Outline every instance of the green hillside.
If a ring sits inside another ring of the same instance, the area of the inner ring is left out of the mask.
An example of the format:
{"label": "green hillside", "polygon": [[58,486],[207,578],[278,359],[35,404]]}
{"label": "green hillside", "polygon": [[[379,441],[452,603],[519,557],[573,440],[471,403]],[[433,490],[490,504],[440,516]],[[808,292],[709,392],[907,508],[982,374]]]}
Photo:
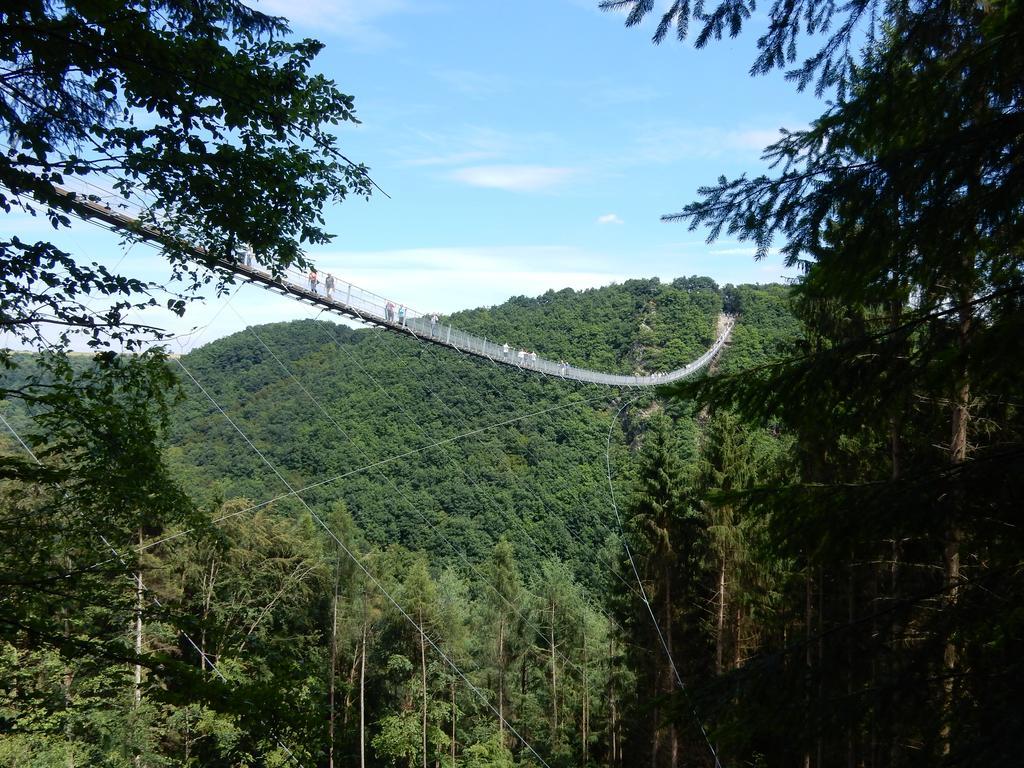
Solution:
{"label": "green hillside", "polygon": [[[184,357],[182,362],[295,489],[338,477],[303,494],[308,503],[322,505],[343,499],[371,543],[395,543],[426,552],[443,563],[452,558],[479,562],[505,534],[523,562],[535,565],[548,554],[568,562],[579,578],[591,582],[601,577],[592,557],[613,533],[604,456],[612,414],[631,394],[544,378],[375,330],[351,330],[324,319],[257,327],[210,344]],[[502,306],[459,313],[450,319],[456,327],[538,349],[543,356],[603,370],[668,369],[697,357],[713,340],[722,298],[709,280],[690,278],[663,285],[656,278],[593,290],[550,292],[537,299],[514,298]],[[288,490],[187,378],[182,386],[187,398],[175,413],[168,457],[202,503],[242,497],[261,502]],[[736,350],[745,358],[765,354],[780,326],[766,306],[783,307],[782,294],[774,288],[741,288],[738,293],[751,306],[754,325],[741,321]],[[614,461],[623,478],[629,477],[631,456],[616,435]],[[688,456],[693,455],[695,432],[690,418],[676,423]],[[295,501],[281,501],[278,507],[297,510]]]}

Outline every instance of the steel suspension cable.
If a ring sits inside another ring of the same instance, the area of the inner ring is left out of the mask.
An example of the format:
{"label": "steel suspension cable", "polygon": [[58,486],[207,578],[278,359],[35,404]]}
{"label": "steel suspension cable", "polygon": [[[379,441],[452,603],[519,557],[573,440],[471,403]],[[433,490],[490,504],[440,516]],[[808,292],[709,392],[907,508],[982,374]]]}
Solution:
{"label": "steel suspension cable", "polygon": [[[578,492],[573,490],[566,481],[551,475],[545,475],[545,479],[552,481],[563,490],[569,492],[575,499],[581,508],[585,508],[586,504]],[[601,563],[607,567],[609,572],[623,584],[629,590],[636,593],[636,588],[619,574],[617,569],[597,552],[591,552]],[[566,522],[565,529],[584,551],[591,551],[593,546],[584,541],[581,534],[576,531]],[[499,398],[504,399],[505,397],[490,380],[485,377],[485,381],[490,388]],[[527,444],[525,449],[528,455],[532,456],[537,463],[538,467],[542,465],[532,448]],[[491,363],[495,370],[502,370],[502,366],[491,359]],[[440,353],[438,350],[430,350],[436,361]],[[441,399],[441,404],[452,414],[459,418]],[[461,380],[455,378],[456,383],[464,388],[469,389]],[[610,526],[603,526],[608,533],[614,533]],[[507,468],[506,472],[511,473],[511,468]],[[601,525],[599,520],[597,525]]]}
{"label": "steel suspension cable", "polygon": [[[210,522],[214,524],[270,505],[276,502],[325,486],[399,460],[488,431],[549,413],[590,404],[606,398],[602,396],[548,407],[513,418],[493,423],[398,454],[392,455],[286,492],[240,510],[216,518]],[[143,551],[192,533],[194,529],[186,529],[140,546],[137,551]]]}
{"label": "steel suspension cable", "polygon": [[[619,573],[617,568],[604,559],[597,551],[591,551],[591,554],[595,556],[599,562],[607,568],[607,572],[620,581],[626,589],[640,597],[640,593],[634,585],[628,581]],[[541,551],[550,557],[555,557],[552,553],[543,547],[536,541],[525,527],[522,522],[517,519],[513,516],[508,516],[512,523],[517,526],[530,541]],[[588,600],[587,605],[611,625],[626,634],[624,628],[611,616],[607,614],[599,604],[590,603]],[[427,388],[431,395],[453,416],[465,425],[465,420],[444,402],[443,398],[439,398],[434,390],[428,386]],[[591,548],[567,523],[565,529],[580,546],[585,550],[591,550]],[[394,355],[404,367],[407,367],[398,352],[394,352],[390,342],[387,346],[391,349]],[[357,363],[362,368],[355,356],[339,343],[335,342],[338,346],[348,352],[350,359]],[[488,383],[492,390],[498,395],[499,399],[505,399],[505,396],[492,384]],[[457,376],[452,378],[461,386],[469,392],[469,387],[466,385]],[[583,584],[579,584],[581,590],[585,595],[588,591]],[[468,474],[466,474],[467,479],[476,486],[476,484]],[[511,468],[506,467],[506,472],[511,476]],[[435,351],[433,353],[435,357],[442,353]],[[569,486],[562,484],[563,490]],[[394,402],[401,408],[401,406],[396,400]],[[627,639],[626,645],[632,645]],[[372,375],[368,373],[367,374],[372,380]],[[527,451],[532,452],[528,445]],[[495,365],[500,371],[500,366]],[[604,401],[605,397],[600,399]],[[320,321],[322,325],[324,321]],[[382,386],[377,384],[378,387]]]}
{"label": "steel suspension cable", "polygon": [[[513,515],[502,510],[505,517],[522,532],[527,539],[539,550],[553,559],[557,559],[551,551],[544,547],[531,535],[522,522]],[[358,361],[355,355],[331,336],[331,340],[341,349],[347,353],[350,359],[359,366],[380,390],[384,392],[405,414],[405,410],[387,391]],[[436,394],[435,390],[428,384],[426,388],[431,397],[438,401],[446,411],[465,426],[465,420]],[[627,581],[596,552],[595,553],[599,561],[608,566],[610,573],[620,580],[627,589],[636,592],[635,587]],[[590,546],[567,523],[564,528],[578,544],[585,550],[589,550]],[[474,488],[480,490],[478,483],[466,471],[462,464],[450,459],[462,473]],[[614,626],[618,626],[617,622],[596,605],[589,604],[590,608],[594,610]],[[408,370],[408,366],[399,353],[394,351],[389,342],[388,347],[404,369]],[[498,394],[500,399],[505,399],[504,395],[497,391],[492,384],[492,388]],[[511,467],[506,467],[506,472],[511,477]],[[484,498],[491,498],[487,493],[481,493]],[[460,382],[461,386],[470,391],[468,387]],[[326,323],[320,322],[326,329]],[[422,377],[427,380],[432,377]],[[606,397],[601,397],[603,403]],[[415,426],[415,420],[410,419]],[[543,505],[547,507],[546,500]]]}

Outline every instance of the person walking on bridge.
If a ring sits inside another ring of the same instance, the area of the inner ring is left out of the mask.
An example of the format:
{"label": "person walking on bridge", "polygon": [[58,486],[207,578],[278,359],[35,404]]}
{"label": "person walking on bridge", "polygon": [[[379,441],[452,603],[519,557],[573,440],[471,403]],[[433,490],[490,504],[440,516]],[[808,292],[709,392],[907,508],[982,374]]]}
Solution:
{"label": "person walking on bridge", "polygon": [[386,304],[385,309],[386,321],[389,323],[393,323],[395,314],[395,305],[389,300]]}
{"label": "person walking on bridge", "polygon": [[317,291],[318,279],[318,275],[315,269],[311,269],[308,276],[309,284],[309,290],[316,295]]}
{"label": "person walking on bridge", "polygon": [[436,327],[438,322],[438,316],[436,312],[431,314],[431,338],[435,338],[436,331]]}
{"label": "person walking on bridge", "polygon": [[510,358],[510,348],[507,342],[502,346],[504,358],[507,360]]}
{"label": "person walking on bridge", "polygon": [[407,311],[404,304],[399,306],[398,311],[398,321],[400,326],[405,327],[406,323],[406,315]]}
{"label": "person walking on bridge", "polygon": [[332,274],[328,273],[325,279],[325,293],[328,298],[333,298],[333,293],[335,282],[334,278]]}

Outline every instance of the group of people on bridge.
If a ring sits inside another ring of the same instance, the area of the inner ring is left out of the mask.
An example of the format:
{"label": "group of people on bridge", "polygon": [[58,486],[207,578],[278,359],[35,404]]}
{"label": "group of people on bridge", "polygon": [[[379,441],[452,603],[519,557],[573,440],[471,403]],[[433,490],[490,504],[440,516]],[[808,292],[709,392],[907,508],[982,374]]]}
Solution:
{"label": "group of people on bridge", "polygon": [[[433,312],[423,316],[410,311],[405,304],[397,304],[391,300],[358,291],[364,295],[357,305],[361,306],[370,298],[370,312],[388,324],[407,329],[418,336],[426,336],[429,328],[429,338],[450,342],[459,348],[465,347],[488,356],[493,354],[494,345],[487,344],[486,340],[467,341],[463,334],[458,334],[459,341],[452,337],[452,328],[447,328],[448,339],[445,338],[438,313]],[[504,362],[524,368],[530,368],[553,373],[548,361],[540,361],[537,352],[522,347],[517,350],[505,342],[500,348]],[[309,293],[335,301],[336,278],[331,274],[325,273],[321,286],[321,274],[313,266],[305,275],[306,289]],[[254,263],[254,256],[251,248],[242,248],[239,260],[248,269],[259,269]],[[558,361],[558,374],[566,377],[571,367],[567,361]],[[275,281],[284,282],[283,277],[278,275]],[[346,304],[350,303],[349,298],[342,298]],[[347,283],[342,282],[343,293]],[[351,296],[352,285],[348,289]]]}
{"label": "group of people on bridge", "polygon": [[[392,300],[387,300],[383,307],[384,313],[383,317],[385,322],[405,328],[408,327],[409,309],[403,304],[396,305]],[[319,286],[319,274],[314,267],[308,274],[308,288],[311,293],[320,295]],[[333,300],[333,293],[335,286],[335,278],[328,272],[324,281],[324,291],[322,295]],[[435,312],[429,315],[430,329],[430,338],[439,338],[438,332],[439,315]]]}

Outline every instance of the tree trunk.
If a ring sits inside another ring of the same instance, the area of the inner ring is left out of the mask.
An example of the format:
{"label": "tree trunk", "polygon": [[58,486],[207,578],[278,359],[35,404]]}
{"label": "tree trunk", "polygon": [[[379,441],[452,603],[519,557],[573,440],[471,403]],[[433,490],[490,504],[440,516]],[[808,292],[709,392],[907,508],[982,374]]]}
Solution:
{"label": "tree trunk", "polygon": [[[661,738],[661,732],[660,725],[661,721],[660,712],[660,707],[655,707],[651,724],[652,734],[651,768],[658,768]],[[659,693],[661,689],[660,684],[661,672],[659,666],[655,675],[655,691]]]}
{"label": "tree trunk", "polygon": [[552,733],[551,733],[552,745],[557,740],[558,724],[557,671],[555,629],[556,607],[552,600],[551,611],[550,657],[551,661],[552,705]]}
{"label": "tree trunk", "polygon": [[614,648],[614,639],[609,635],[608,668],[609,735],[610,733],[610,765],[614,768],[617,764],[618,751],[617,728],[617,717],[615,693],[614,672],[615,659]]}
{"label": "tree trunk", "polygon": [[[968,362],[966,357],[973,325],[973,312],[971,307],[972,293],[970,282],[966,280],[961,284],[959,295],[960,304],[958,345],[962,361],[956,386],[951,424],[950,464],[955,467],[963,464],[967,461],[970,397],[970,386]],[[958,601],[960,574],[960,545],[962,537],[959,521],[964,500],[962,490],[954,494],[952,508],[947,518],[943,554],[943,568],[946,611],[953,611]],[[948,629],[943,656],[944,685],[943,720],[940,733],[942,754],[950,754],[951,721],[954,697],[954,678],[958,662],[958,650],[951,633]],[[974,259],[965,259],[965,265],[970,271]]]}
{"label": "tree trunk", "polygon": [[497,689],[500,740],[502,745],[505,746],[505,718],[504,711],[505,687],[504,634],[504,618],[499,620],[498,635],[498,682]]}
{"label": "tree trunk", "polygon": [[[135,620],[134,625],[136,662],[134,666],[134,679],[133,706],[136,711],[141,707],[142,697],[142,666],[140,660],[143,648],[143,628],[144,586],[141,568],[141,562],[137,566],[135,581],[136,593]],[[136,752],[132,761],[137,768],[142,768],[142,755]],[[141,527],[137,531],[138,544],[141,548],[143,544],[143,532]],[[137,722],[135,727],[139,727],[141,723]]]}
{"label": "tree trunk", "polygon": [[[666,644],[668,651],[668,664],[665,670],[665,675],[667,679],[665,690],[667,692],[674,690],[675,682],[675,674],[673,670],[674,658],[673,624],[672,596],[671,592],[672,576],[671,568],[666,567],[664,576],[665,596],[664,608],[665,612],[664,623],[665,628]],[[677,768],[678,758],[678,736],[674,721],[670,723],[669,732],[669,762],[670,768]]]}
{"label": "tree trunk", "polygon": [[351,708],[356,695],[356,676],[359,671],[361,655],[361,643],[357,641],[354,646],[352,659],[349,672],[346,679],[347,683],[344,705],[343,727],[347,727]]}
{"label": "tree trunk", "polygon": [[423,768],[427,768],[427,680],[425,656],[425,632],[423,624],[423,615],[421,610],[419,616],[421,663],[422,697],[422,745],[423,755],[422,764]]}
{"label": "tree trunk", "polygon": [[204,603],[203,607],[202,626],[200,637],[200,652],[201,670],[205,672],[208,665],[208,660],[205,639],[206,641],[206,629],[209,615],[211,610],[216,572],[216,561],[212,555],[208,575],[204,575],[204,593],[203,597]]}
{"label": "tree trunk", "polygon": [[[135,620],[134,624],[135,644],[136,659],[141,657],[143,645],[143,610],[144,588],[141,565],[137,567],[135,580],[136,592]],[[137,660],[134,668],[134,692],[133,697],[135,710],[140,707],[142,695],[142,664]],[[143,533],[141,527],[138,531],[138,543],[141,548],[143,542]],[[138,755],[135,762],[138,763]]]}
{"label": "tree trunk", "polygon": [[[816,706],[820,706],[824,698],[824,678],[823,674],[824,644],[824,585],[823,568],[818,566],[818,599],[817,622],[817,664],[818,674]],[[821,728],[816,728],[816,766],[823,766],[823,738]]]}
{"label": "tree trunk", "polygon": [[[365,684],[366,662],[366,649],[368,625],[364,607],[364,619],[362,628],[360,669],[359,692],[359,706],[360,728],[359,746],[360,752],[360,768],[365,768],[365,738],[366,734],[365,725]],[[365,607],[365,593],[364,595],[364,605]]]}
{"label": "tree trunk", "polygon": [[726,561],[724,555],[720,557],[719,565],[718,592],[719,598],[717,620],[716,649],[716,674],[721,675],[724,671],[724,640],[726,605]]}
{"label": "tree trunk", "polygon": [[[66,749],[66,768],[76,768],[75,752],[73,739],[72,720],[70,715],[73,703],[72,689],[74,678],[74,672],[68,659],[63,659],[62,691],[65,717],[64,728],[64,734]],[[71,627],[66,605],[60,607],[63,615],[63,630],[65,639],[69,641],[71,634]],[[70,573],[72,565],[69,558],[65,556],[65,571]]]}
{"label": "tree trunk", "polygon": [[456,766],[456,685],[453,678],[450,686],[451,694],[451,736],[450,747],[451,763],[452,767]]}
{"label": "tree trunk", "polygon": [[812,579],[809,566],[805,579],[805,691],[804,695],[805,701],[805,722],[808,729],[804,736],[804,749],[803,764],[804,768],[810,768],[811,764],[810,743],[811,697],[811,673],[813,665],[812,645],[811,640],[813,615],[813,598]]}
{"label": "tree trunk", "polygon": [[587,646],[586,623],[586,616],[584,615],[582,622],[582,670],[583,674],[582,707],[582,745],[583,765],[586,766],[589,761],[589,684],[587,664]]}
{"label": "tree trunk", "polygon": [[[854,634],[855,610],[855,593],[856,583],[853,563],[855,555],[851,551],[847,568],[848,577],[847,582],[847,628],[848,633],[846,647],[847,679],[846,693],[848,701],[853,701],[854,683]],[[859,725],[855,715],[847,723],[847,768],[856,768],[856,736]]]}
{"label": "tree trunk", "polygon": [[334,768],[336,705],[336,685],[338,649],[337,645],[338,623],[338,599],[340,571],[336,564],[332,604],[332,627],[330,648],[329,681],[329,689],[328,758],[328,768]]}

